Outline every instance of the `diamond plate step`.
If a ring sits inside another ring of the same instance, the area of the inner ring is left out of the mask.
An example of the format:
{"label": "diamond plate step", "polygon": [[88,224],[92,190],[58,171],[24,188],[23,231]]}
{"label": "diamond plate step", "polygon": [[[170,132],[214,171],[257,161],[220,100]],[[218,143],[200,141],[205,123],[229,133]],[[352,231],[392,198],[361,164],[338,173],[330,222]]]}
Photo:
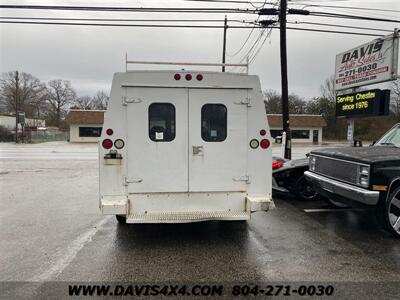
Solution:
{"label": "diamond plate step", "polygon": [[197,222],[211,220],[250,220],[250,213],[245,211],[230,211],[208,212],[199,212],[172,212],[158,213],[136,214],[131,214],[127,216],[126,223],[174,223]]}

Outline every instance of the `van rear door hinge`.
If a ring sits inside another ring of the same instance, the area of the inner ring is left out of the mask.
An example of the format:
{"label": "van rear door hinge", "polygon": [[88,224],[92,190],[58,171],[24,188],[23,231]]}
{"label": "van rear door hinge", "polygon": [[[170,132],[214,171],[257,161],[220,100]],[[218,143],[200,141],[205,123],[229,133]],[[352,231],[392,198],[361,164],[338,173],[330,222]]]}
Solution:
{"label": "van rear door hinge", "polygon": [[236,101],[233,103],[241,105],[245,105],[249,107],[251,106],[250,99],[251,98],[247,97],[246,98],[240,101]]}
{"label": "van rear door hinge", "polygon": [[122,104],[123,106],[127,106],[127,104],[132,103],[141,103],[142,101],[142,99],[140,98],[128,98],[124,96],[122,98]]}
{"label": "van rear door hinge", "polygon": [[240,177],[234,178],[233,177],[233,181],[240,182],[238,181],[242,181],[246,183],[246,184],[250,184],[250,177],[247,175],[245,175]]}

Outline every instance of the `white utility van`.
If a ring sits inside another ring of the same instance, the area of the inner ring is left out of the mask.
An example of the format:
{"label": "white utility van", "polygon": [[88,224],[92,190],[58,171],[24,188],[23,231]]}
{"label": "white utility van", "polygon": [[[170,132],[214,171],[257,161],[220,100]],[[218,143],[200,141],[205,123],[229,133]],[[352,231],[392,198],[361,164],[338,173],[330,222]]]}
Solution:
{"label": "white utility van", "polygon": [[110,98],[99,143],[100,207],[102,213],[116,215],[119,222],[128,223],[171,223],[213,220],[248,220],[252,211],[266,211],[274,206],[271,196],[271,140],[269,127],[267,123],[259,77],[243,74],[189,71],[128,71],[114,74]]}

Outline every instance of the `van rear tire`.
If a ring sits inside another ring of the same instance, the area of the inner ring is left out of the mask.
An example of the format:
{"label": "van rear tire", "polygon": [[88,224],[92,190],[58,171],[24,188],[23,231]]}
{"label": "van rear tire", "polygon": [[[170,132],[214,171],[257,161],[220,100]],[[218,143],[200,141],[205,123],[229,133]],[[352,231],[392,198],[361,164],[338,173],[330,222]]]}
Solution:
{"label": "van rear tire", "polygon": [[126,224],[126,216],[120,215],[116,215],[116,218],[119,224]]}

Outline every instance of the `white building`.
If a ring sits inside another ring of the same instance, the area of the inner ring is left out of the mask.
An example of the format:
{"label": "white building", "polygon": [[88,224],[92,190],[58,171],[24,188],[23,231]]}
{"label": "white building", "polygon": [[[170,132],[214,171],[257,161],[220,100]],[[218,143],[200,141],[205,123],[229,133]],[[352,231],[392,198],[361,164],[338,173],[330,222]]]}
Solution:
{"label": "white building", "polygon": [[[4,115],[0,115],[0,126],[6,127],[10,130],[14,131],[15,129],[15,124],[16,120],[15,116]],[[41,127],[45,127],[45,120],[41,119],[25,118],[25,128],[29,127],[33,130],[34,130]]]}
{"label": "white building", "polygon": [[[327,125],[325,118],[321,115],[309,115],[303,114],[299,115],[291,114],[290,117],[290,127],[292,135],[292,143],[299,143],[322,144],[322,139],[323,128]],[[270,128],[271,136],[275,138],[282,135],[282,114],[268,114],[267,117]]]}
{"label": "white building", "polygon": [[71,109],[66,117],[66,121],[69,126],[69,142],[98,142],[101,132],[104,120],[104,110],[79,110]]}

